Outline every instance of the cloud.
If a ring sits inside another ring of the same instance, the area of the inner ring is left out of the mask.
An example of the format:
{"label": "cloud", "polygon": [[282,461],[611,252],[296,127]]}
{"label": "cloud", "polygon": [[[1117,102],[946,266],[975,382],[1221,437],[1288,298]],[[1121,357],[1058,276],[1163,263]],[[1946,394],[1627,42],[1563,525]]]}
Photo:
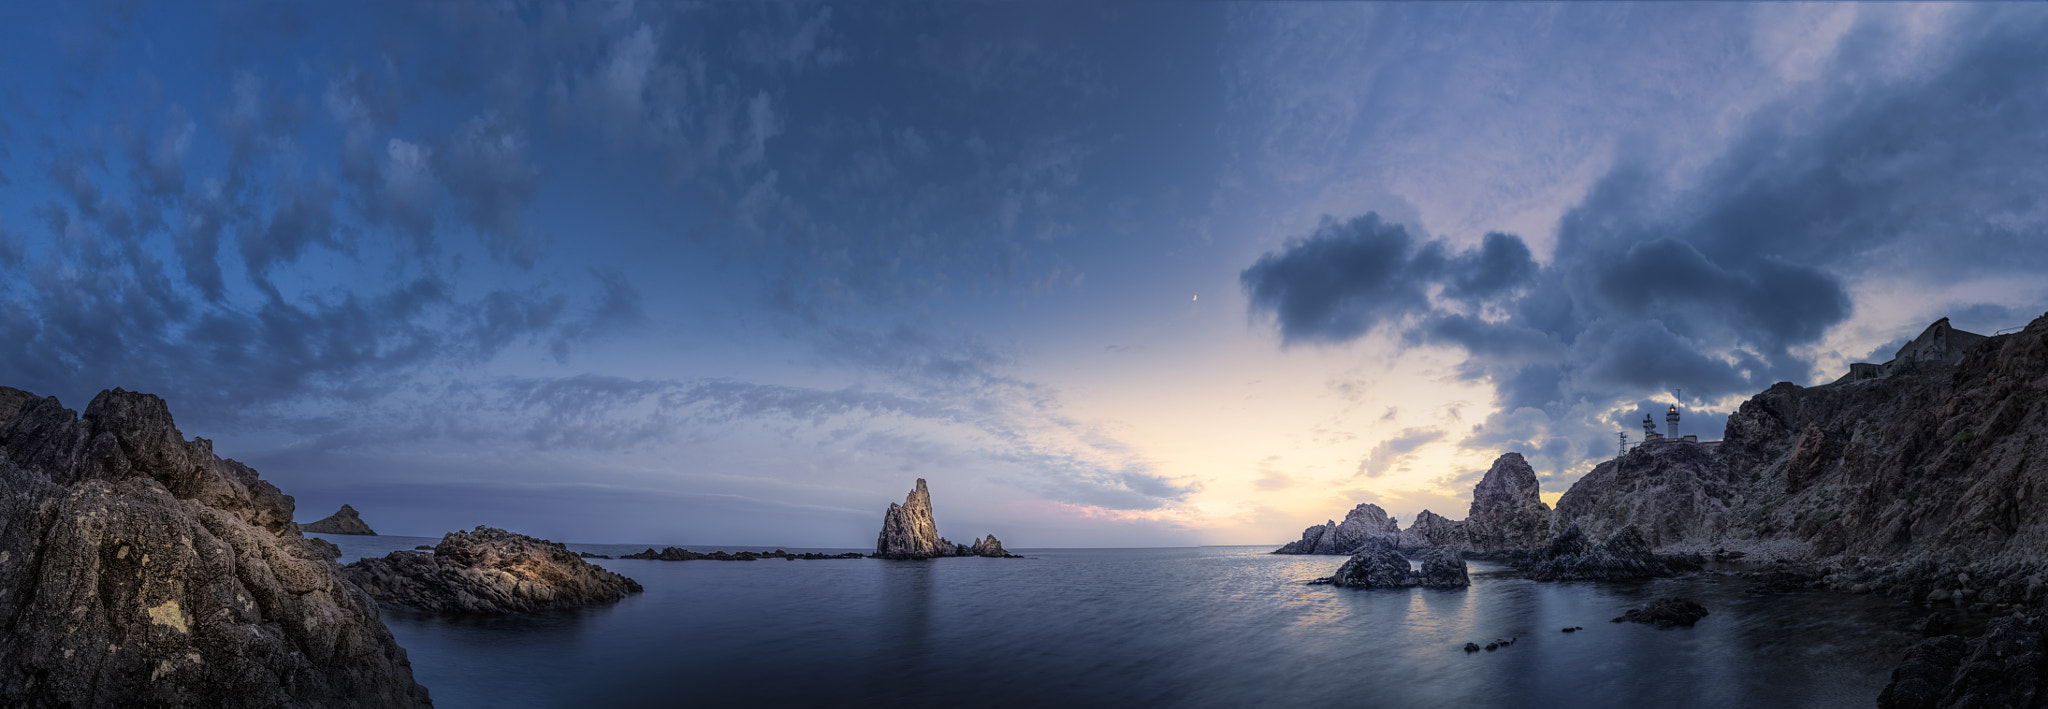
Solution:
{"label": "cloud", "polygon": [[524,268],[531,268],[542,253],[539,240],[522,222],[522,212],[535,200],[541,174],[528,160],[526,135],[497,114],[488,114],[471,119],[458,128],[443,159],[445,181],[458,213],[481,235],[492,254]]}
{"label": "cloud", "polygon": [[1355,475],[1370,478],[1377,478],[1400,467],[1418,448],[1445,438],[1446,433],[1442,430],[1431,428],[1406,428],[1393,437],[1380,441],[1360,462]]}

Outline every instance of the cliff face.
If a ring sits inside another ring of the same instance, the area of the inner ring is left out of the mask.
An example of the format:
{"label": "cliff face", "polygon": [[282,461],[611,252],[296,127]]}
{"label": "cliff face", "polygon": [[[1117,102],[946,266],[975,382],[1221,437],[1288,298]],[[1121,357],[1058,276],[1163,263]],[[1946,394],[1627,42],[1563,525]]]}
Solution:
{"label": "cliff face", "polygon": [[2017,333],[1986,339],[1969,347],[1955,366],[1833,386],[1806,388],[1781,383],[1747,401],[1730,419],[1719,454],[1744,483],[1743,517],[1732,525],[1734,534],[1787,538],[1810,542],[1815,556],[1849,555],[1885,559],[1937,558],[1973,562],[2041,562],[2041,549],[2048,549],[2048,316]]}
{"label": "cliff face", "polygon": [[1640,446],[1621,457],[1600,464],[1574,484],[1560,499],[1552,526],[1552,537],[1574,527],[1593,539],[1609,539],[1625,529],[1633,529],[1651,548],[1684,543],[1708,543],[1723,534],[1739,517],[1744,496],[1738,487],[1736,469],[1703,446],[1679,442]]}
{"label": "cliff face", "polygon": [[1463,522],[1450,520],[1424,509],[1415,518],[1408,529],[1401,531],[1399,538],[1399,547],[1404,551],[1412,553],[1439,547],[1465,549],[1468,545]]}
{"label": "cliff face", "polygon": [[1274,552],[1282,554],[1350,555],[1368,542],[1381,540],[1394,541],[1399,539],[1400,531],[1397,520],[1389,517],[1383,509],[1372,503],[1359,504],[1348,513],[1343,523],[1332,521],[1305,529],[1301,540],[1289,543]]}
{"label": "cliff face", "polygon": [[345,576],[381,603],[429,612],[480,614],[518,613],[605,604],[644,590],[636,581],[589,563],[562,544],[483,526],[471,531],[446,534],[432,554],[398,551],[381,558],[362,559],[345,567]]}
{"label": "cliff face", "polygon": [[298,525],[299,531],[329,534],[376,536],[376,533],[367,524],[362,521],[355,510],[345,503],[335,514],[315,522]]}
{"label": "cliff face", "polygon": [[431,703],[368,596],[337,576],[336,567],[292,525],[293,501],[240,463],[218,458],[206,439],[184,440],[162,398],[117,389],[100,393],[80,417],[51,399],[0,387],[0,636],[0,704],[40,706],[186,705],[193,706],[413,706]]}
{"label": "cliff face", "polygon": [[1473,490],[1473,500],[1463,527],[1472,552],[1482,554],[1529,550],[1547,544],[1552,515],[1547,505],[1541,501],[1539,484],[1533,469],[1519,453],[1510,452],[1499,457]]}
{"label": "cliff face", "polygon": [[886,512],[876,549],[876,556],[897,559],[921,559],[957,555],[956,545],[940,538],[936,530],[928,488],[925,480],[920,477],[902,505],[892,503]]}

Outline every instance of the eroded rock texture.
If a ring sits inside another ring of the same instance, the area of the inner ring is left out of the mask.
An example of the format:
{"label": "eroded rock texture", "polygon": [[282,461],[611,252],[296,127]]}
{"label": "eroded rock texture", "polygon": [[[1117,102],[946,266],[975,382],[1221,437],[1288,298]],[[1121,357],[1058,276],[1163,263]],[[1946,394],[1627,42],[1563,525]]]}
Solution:
{"label": "eroded rock texture", "polygon": [[922,559],[957,555],[957,546],[939,537],[933,516],[929,491],[925,479],[919,478],[903,504],[892,503],[886,512],[876,548],[876,557],[895,559]]}
{"label": "eroded rock texture", "polygon": [[1423,556],[1423,569],[1416,571],[1389,540],[1377,539],[1365,544],[1340,566],[1334,576],[1319,581],[1342,587],[1361,588],[1402,588],[1420,586],[1435,588],[1463,588],[1470,585],[1461,551],[1443,546]]}
{"label": "eroded rock texture", "polygon": [[1740,493],[1735,468],[1704,446],[1680,442],[1643,445],[1616,459],[1603,462],[1571,486],[1559,500],[1552,526],[1553,535],[1573,526],[1595,539],[1606,539],[1626,528],[1635,530],[1652,548],[1688,543],[1705,544],[1719,537],[1740,515],[1738,508],[1745,496]]}
{"label": "eroded rock texture", "polygon": [[2048,639],[2044,639],[2044,622],[2038,617],[2007,617],[1991,620],[1982,636],[1966,640],[1952,635],[1922,640],[1909,649],[1905,659],[1894,671],[1890,682],[1876,702],[1882,709],[1909,709],[1959,707],[2036,707],[2048,702],[2048,688],[2042,680],[2048,669]]}
{"label": "eroded rock texture", "polygon": [[292,523],[293,501],[242,464],[214,456],[209,440],[184,440],[162,398],[116,389],[98,394],[80,417],[51,399],[0,387],[0,626],[0,706],[423,706],[431,703],[369,597],[339,577],[325,550],[307,542]]}
{"label": "eroded rock texture", "polygon": [[1614,580],[1658,577],[1696,569],[1698,565],[1685,558],[1660,556],[1654,553],[1633,528],[1625,528],[1604,541],[1594,542],[1577,527],[1567,529],[1522,565],[1530,578],[1547,581]]}
{"label": "eroded rock texture", "polygon": [[1354,553],[1370,541],[1397,541],[1400,534],[1399,523],[1376,504],[1363,503],[1350,510],[1342,523],[1331,521],[1323,525],[1310,527],[1305,530],[1301,540],[1289,543],[1274,552],[1280,554],[1305,554],[1346,555]]}
{"label": "eroded rock texture", "polygon": [[447,533],[431,554],[400,550],[381,558],[362,559],[345,567],[343,574],[377,601],[393,606],[437,613],[486,614],[520,613],[612,603],[643,589],[636,581],[587,562],[562,544],[479,525],[474,531]]}
{"label": "eroded rock texture", "polygon": [[345,503],[335,514],[315,522],[298,525],[299,529],[303,532],[330,534],[375,536],[375,532],[359,518],[357,511]]}
{"label": "eroded rock texture", "polygon": [[1399,546],[1404,552],[1417,553],[1438,547],[1450,547],[1464,550],[1468,545],[1463,522],[1451,520],[1424,509],[1414,519],[1409,528],[1401,531],[1399,537]]}
{"label": "eroded rock texture", "polygon": [[1551,511],[1541,500],[1538,479],[1533,469],[1519,453],[1510,452],[1499,457],[1476,486],[1464,529],[1471,551],[1480,554],[1525,551],[1542,547],[1549,539]]}

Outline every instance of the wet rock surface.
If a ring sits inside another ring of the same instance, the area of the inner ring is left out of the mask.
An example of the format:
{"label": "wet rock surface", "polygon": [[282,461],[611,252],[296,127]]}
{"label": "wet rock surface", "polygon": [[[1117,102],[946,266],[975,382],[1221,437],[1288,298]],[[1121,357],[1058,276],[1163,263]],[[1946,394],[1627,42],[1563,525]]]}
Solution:
{"label": "wet rock surface", "polygon": [[1356,588],[1403,588],[1419,586],[1440,589],[1465,588],[1471,584],[1462,553],[1454,548],[1444,547],[1432,550],[1423,557],[1422,569],[1415,571],[1390,540],[1378,540],[1367,544],[1344,562],[1333,576],[1318,581],[1341,587]]}
{"label": "wet rock surface", "polygon": [[1627,610],[1621,617],[1614,618],[1613,622],[1631,622],[1661,627],[1692,626],[1709,614],[1707,609],[1694,601],[1672,597],[1655,599],[1644,608]]}
{"label": "wet rock surface", "polygon": [[343,568],[344,576],[380,603],[391,606],[433,613],[470,614],[518,613],[607,604],[643,590],[636,581],[589,563],[561,544],[480,525],[475,530],[446,534],[433,553],[398,551],[381,558],[362,559]]}
{"label": "wet rock surface", "polygon": [[79,416],[52,399],[0,387],[0,626],[0,706],[425,706],[431,703],[369,597],[340,577],[330,559],[339,551],[304,538],[292,522],[294,501],[244,465],[214,456],[211,441],[183,438],[162,398],[118,389],[101,392]]}
{"label": "wet rock surface", "polygon": [[315,533],[349,535],[375,536],[376,532],[361,520],[357,511],[345,503],[336,513],[326,518],[310,523],[298,525],[300,531]]}
{"label": "wet rock surface", "polygon": [[1530,579],[1546,581],[1622,580],[1660,577],[1697,569],[1699,565],[1687,559],[1656,555],[1632,528],[1624,528],[1610,540],[1594,543],[1580,530],[1574,527],[1566,530],[1549,544],[1520,565]]}
{"label": "wet rock surface", "polygon": [[2048,697],[2043,678],[2048,669],[2048,640],[2044,636],[2045,625],[2040,617],[2013,615],[1991,620],[1981,637],[1969,639],[1951,635],[1929,638],[1911,646],[1878,699],[1878,706],[1885,709],[1952,707],[2040,707]]}

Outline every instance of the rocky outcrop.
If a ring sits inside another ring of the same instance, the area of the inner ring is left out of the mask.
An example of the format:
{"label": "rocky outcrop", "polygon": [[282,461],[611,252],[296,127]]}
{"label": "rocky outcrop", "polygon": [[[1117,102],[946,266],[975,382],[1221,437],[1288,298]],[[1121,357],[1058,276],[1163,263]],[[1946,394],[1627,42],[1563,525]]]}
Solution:
{"label": "rocky outcrop", "polygon": [[1519,453],[1510,452],[1499,457],[1475,487],[1469,513],[1464,522],[1464,530],[1471,552],[1478,554],[1491,554],[1523,552],[1540,548],[1550,540],[1551,510],[1541,501],[1539,484],[1534,470]]}
{"label": "rocky outcrop", "polygon": [[1626,528],[1634,530],[1653,548],[1684,544],[1704,545],[1719,539],[1741,515],[1737,510],[1745,497],[1739,491],[1735,468],[1702,445],[1674,442],[1639,446],[1620,458],[1603,462],[1571,486],[1559,500],[1552,526],[1553,535],[1573,526],[1595,539],[1606,539]]}
{"label": "rocky outcrop", "polygon": [[0,387],[0,638],[0,706],[422,706],[430,704],[426,690],[415,682],[405,651],[395,643],[369,596],[339,577],[326,549],[309,543],[291,522],[295,502],[241,463],[216,457],[207,439],[184,439],[162,398],[118,389],[99,393],[79,416],[52,399]]}
{"label": "rocky outcrop", "polygon": [[1952,635],[1930,638],[1912,646],[1878,698],[1878,706],[1884,709],[1967,707],[2039,707],[2048,696],[2048,685],[2044,685],[2044,676],[2048,676],[2048,638],[2044,638],[2044,621],[2036,616],[2009,616],[1991,620],[1982,636],[1968,640]]}
{"label": "rocky outcrop", "polygon": [[345,503],[335,514],[315,522],[298,525],[299,531],[328,534],[376,536],[376,532],[359,518],[357,511]]}
{"label": "rocky outcrop", "polygon": [[1566,530],[1521,565],[1529,578],[1546,581],[1616,580],[1651,578],[1699,569],[1699,564],[1685,558],[1660,556],[1653,553],[1634,528],[1626,528],[1603,542],[1593,542],[1577,527]]}
{"label": "rocky outcrop", "polygon": [[1020,558],[1015,555],[1008,553],[1003,547],[1001,542],[991,533],[985,537],[977,539],[969,548],[968,553],[974,556],[997,558]]}
{"label": "rocky outcrop", "polygon": [[1418,553],[1438,547],[1468,548],[1463,522],[1447,519],[1428,510],[1422,510],[1408,528],[1400,532],[1398,546],[1405,553]]}
{"label": "rocky outcrop", "polygon": [[1419,586],[1443,589],[1468,587],[1469,580],[1461,551],[1444,546],[1433,551],[1423,557],[1423,568],[1419,571],[1414,569],[1389,540],[1377,539],[1367,543],[1344,562],[1333,576],[1316,582],[1351,588],[1402,588]]}
{"label": "rocky outcrop", "polygon": [[583,560],[562,544],[483,526],[470,531],[448,533],[430,554],[401,550],[380,558],[363,559],[345,567],[343,574],[377,601],[386,605],[434,613],[496,614],[529,612],[607,604],[643,590],[637,582]]}
{"label": "rocky outcrop", "polygon": [[1021,558],[1005,552],[992,535],[977,541],[972,546],[953,543],[937,534],[929,491],[925,479],[919,478],[903,504],[891,503],[885,515],[874,558],[917,560],[941,557],[984,556],[1003,558]]}
{"label": "rocky outcrop", "polygon": [[747,551],[732,553],[717,551],[709,553],[699,553],[673,547],[668,547],[658,552],[651,548],[639,553],[627,554],[619,558],[626,559],[673,561],[692,561],[699,560],[722,561],[750,561],[775,558],[794,560],[853,559],[866,558],[863,554],[853,552],[831,555],[819,553],[807,553],[793,554],[780,549],[767,553]]}
{"label": "rocky outcrop", "polygon": [[1673,597],[1658,598],[1641,609],[1628,609],[1623,616],[1614,618],[1612,622],[1630,622],[1661,627],[1692,626],[1711,613],[1705,607],[1691,600]]}
{"label": "rocky outcrop", "polygon": [[1272,552],[1278,554],[1301,554],[1346,555],[1354,553],[1370,541],[1386,541],[1391,543],[1398,540],[1400,533],[1398,522],[1377,505],[1363,502],[1351,510],[1342,523],[1333,521],[1306,529],[1301,540],[1289,543]]}
{"label": "rocky outcrop", "polygon": [[957,555],[956,545],[941,538],[937,533],[928,488],[925,480],[919,477],[914,488],[901,505],[892,503],[886,512],[875,552],[876,557],[894,559],[923,559]]}

